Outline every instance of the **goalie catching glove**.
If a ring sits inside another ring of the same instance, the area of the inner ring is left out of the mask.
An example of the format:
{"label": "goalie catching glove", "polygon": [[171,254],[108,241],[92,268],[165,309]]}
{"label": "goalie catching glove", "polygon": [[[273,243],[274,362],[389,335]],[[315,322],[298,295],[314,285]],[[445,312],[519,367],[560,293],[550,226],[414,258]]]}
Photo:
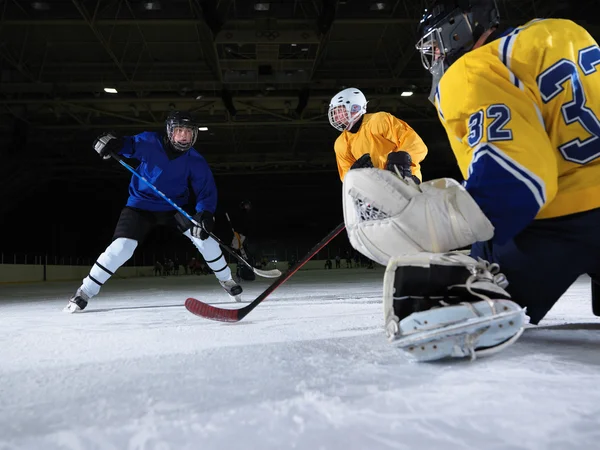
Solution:
{"label": "goalie catching glove", "polygon": [[429,361],[452,357],[474,357],[495,353],[514,343],[522,333],[525,322],[525,310],[511,300],[505,289],[508,283],[498,266],[482,260],[476,260],[459,252],[444,253],[423,253],[389,259],[384,278],[383,297],[385,328],[389,339],[411,358],[420,361]]}

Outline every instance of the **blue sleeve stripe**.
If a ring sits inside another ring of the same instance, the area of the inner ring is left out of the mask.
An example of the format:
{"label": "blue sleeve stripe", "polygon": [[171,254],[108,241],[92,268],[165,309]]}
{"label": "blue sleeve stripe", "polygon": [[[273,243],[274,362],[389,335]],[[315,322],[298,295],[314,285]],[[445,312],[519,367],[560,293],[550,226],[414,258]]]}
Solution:
{"label": "blue sleeve stripe", "polygon": [[511,69],[511,56],[514,45],[516,41],[516,36],[521,29],[517,28],[513,32],[506,36],[501,38],[499,46],[499,56],[504,66],[506,66],[509,72],[510,81],[517,87],[522,90],[524,90],[524,85],[516,76]]}
{"label": "blue sleeve stripe", "polygon": [[437,105],[437,109],[440,116],[443,121],[445,121],[445,118],[443,112],[441,108],[441,99],[440,95],[439,82],[436,88],[434,98]]}
{"label": "blue sleeve stripe", "polygon": [[470,178],[477,165],[477,161],[485,155],[490,157],[501,167],[508,173],[516,179],[522,182],[531,192],[540,209],[546,203],[546,194],[545,183],[536,175],[510,158],[493,144],[485,143],[477,146],[474,150],[473,158],[468,171]]}
{"label": "blue sleeve stripe", "polygon": [[544,203],[545,197],[545,186],[537,176],[531,173],[490,144],[480,144],[476,149],[469,170],[469,175],[464,186],[494,227],[494,242],[504,244],[524,229],[534,220]]}

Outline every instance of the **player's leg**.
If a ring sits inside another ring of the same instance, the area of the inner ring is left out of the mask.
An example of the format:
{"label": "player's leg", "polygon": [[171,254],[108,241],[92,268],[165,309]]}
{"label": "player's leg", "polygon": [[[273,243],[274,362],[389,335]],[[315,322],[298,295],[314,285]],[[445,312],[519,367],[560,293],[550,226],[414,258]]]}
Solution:
{"label": "player's leg", "polygon": [[219,245],[213,238],[209,237],[203,240],[192,236],[190,230],[192,223],[180,213],[176,213],[174,217],[178,228],[185,236],[191,240],[195,247],[199,250],[208,266],[213,272],[221,285],[230,296],[237,301],[241,301],[241,296],[243,289],[233,278],[231,271],[225,259],[222,251]]}
{"label": "player's leg", "polygon": [[112,242],[98,258],[78,289],[65,308],[64,312],[79,312],[85,308],[90,298],[98,294],[101,288],[115,272],[121,266],[132,256],[139,242],[143,240],[154,224],[153,213],[132,208],[126,206],[122,211],[116,226]]}
{"label": "player's leg", "polygon": [[596,229],[600,219],[600,210],[569,216],[535,221],[515,238],[502,246],[494,245],[489,242],[474,244],[470,256],[479,257],[498,264],[509,281],[507,289],[513,300],[526,308],[532,324],[538,324],[557,301],[580,275],[594,271],[593,267],[600,267],[600,239]]}
{"label": "player's leg", "polygon": [[423,252],[391,258],[386,268],[383,291],[384,315],[387,336],[410,357],[420,361],[428,361],[451,357],[475,356],[495,353],[514,343],[521,335],[525,321],[524,310],[512,300],[505,290],[506,279],[497,266],[483,261],[477,261],[460,252],[438,253],[427,253]]}

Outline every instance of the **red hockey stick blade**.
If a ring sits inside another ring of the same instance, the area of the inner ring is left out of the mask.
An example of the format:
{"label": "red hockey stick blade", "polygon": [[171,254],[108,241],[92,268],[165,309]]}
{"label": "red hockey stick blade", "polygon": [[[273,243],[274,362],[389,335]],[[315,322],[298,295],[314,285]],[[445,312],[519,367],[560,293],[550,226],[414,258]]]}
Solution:
{"label": "red hockey stick blade", "polygon": [[264,300],[276,289],[286,281],[309,260],[346,227],[343,222],[317,244],[299,261],[274,282],[253,301],[249,304],[239,309],[225,309],[210,305],[194,298],[188,298],[185,302],[185,306],[188,311],[195,315],[216,321],[229,322],[239,322]]}
{"label": "red hockey stick blade", "polygon": [[228,322],[237,322],[242,319],[239,314],[240,309],[225,309],[217,307],[204,303],[199,300],[192,298],[188,298],[185,302],[186,309],[193,314],[199,316],[217,321]]}

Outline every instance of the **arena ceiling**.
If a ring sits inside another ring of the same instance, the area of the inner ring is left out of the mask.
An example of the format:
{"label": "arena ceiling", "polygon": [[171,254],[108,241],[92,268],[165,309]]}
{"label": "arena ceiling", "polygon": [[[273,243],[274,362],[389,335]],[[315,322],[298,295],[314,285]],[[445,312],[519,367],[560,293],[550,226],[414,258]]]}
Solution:
{"label": "arena ceiling", "polygon": [[[4,177],[22,181],[24,174],[16,168],[25,161],[31,164],[31,152],[39,152],[36,162],[45,165],[44,158],[62,157],[62,164],[54,169],[55,176],[64,176],[90,157],[90,142],[101,130],[131,133],[162,128],[166,113],[172,109],[191,109],[208,130],[200,133],[199,144],[216,173],[310,171],[336,170],[331,146],[338,133],[328,124],[326,113],[330,98],[341,88],[353,86],[362,89],[369,99],[369,111],[386,110],[407,121],[423,136],[430,147],[430,168],[452,163],[445,136],[426,97],[431,83],[414,49],[416,25],[426,4],[419,0],[290,0],[261,2],[233,0],[52,0],[44,1],[0,0],[0,144],[2,149]],[[567,17],[577,20],[597,35],[599,20],[591,24],[584,18],[595,1],[578,2],[576,10],[565,0],[498,1],[505,21],[517,25],[535,17]]]}

